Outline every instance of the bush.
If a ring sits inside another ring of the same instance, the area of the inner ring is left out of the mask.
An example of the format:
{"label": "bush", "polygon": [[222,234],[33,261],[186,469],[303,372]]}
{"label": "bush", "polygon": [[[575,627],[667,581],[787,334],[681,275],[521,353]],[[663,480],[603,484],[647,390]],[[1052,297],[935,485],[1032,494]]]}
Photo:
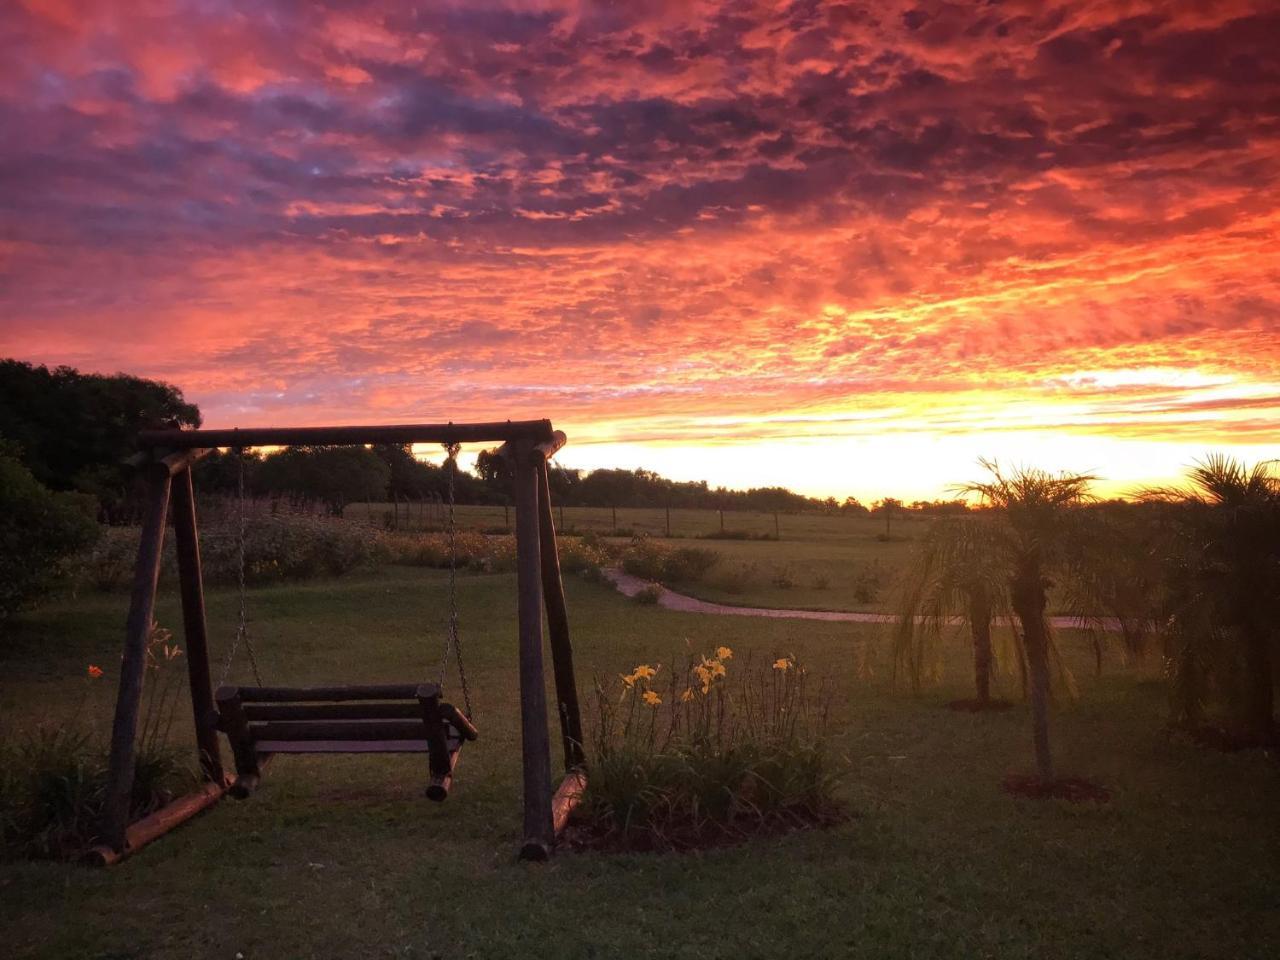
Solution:
{"label": "bush", "polygon": [[[0,848],[7,857],[64,858],[77,856],[95,842],[105,803],[108,773],[108,748],[84,727],[82,696],[67,721],[42,723],[13,735],[0,745]],[[146,693],[140,719],[130,816],[133,820],[153,812],[196,783],[195,774],[168,741],[182,679],[179,671],[169,669],[182,654],[165,630],[153,629],[148,645]],[[99,668],[91,666],[86,683],[93,683],[103,674]]]}
{"label": "bush", "polygon": [[[247,518],[245,533],[245,579],[252,585],[343,574],[374,558],[378,535],[369,527],[333,519],[288,514]],[[103,590],[128,586],[132,578],[139,537],[137,528],[108,528],[93,549],[76,563],[82,579]],[[206,584],[235,584],[239,576],[239,524],[235,519],[203,525],[201,532],[202,569]],[[162,569],[166,576],[176,576],[176,555],[172,536],[166,538]]]}
{"label": "bush", "polygon": [[659,603],[662,595],[662,587],[656,584],[650,584],[643,587],[635,594],[633,599],[637,602],[643,605],[655,605]]}
{"label": "bush", "polygon": [[642,579],[662,583],[685,583],[699,581],[720,560],[719,553],[709,549],[688,547],[671,548],[646,537],[634,538],[622,558],[622,566],[625,571]]}
{"label": "bush", "polygon": [[872,604],[878,601],[887,578],[884,569],[877,563],[861,565],[855,572],[853,583],[853,593],[855,601],[860,604]]}
{"label": "bush", "polygon": [[589,579],[599,579],[602,568],[612,562],[612,555],[603,541],[596,537],[588,535],[579,538],[563,537],[558,539],[559,558],[562,573],[582,575]]}
{"label": "bush", "polygon": [[637,849],[677,849],[729,842],[759,833],[832,822],[840,813],[833,793],[837,781],[823,747],[828,695],[810,688],[805,669],[792,657],[779,657],[768,666],[753,670],[749,665],[730,676],[731,648],[719,647],[712,656],[695,656],[670,676],[665,695],[658,692],[661,666],[640,665],[618,683],[597,683],[592,765],[579,816],[590,839],[601,845]]}
{"label": "bush", "polygon": [[[450,545],[447,533],[428,533],[424,534],[383,534],[378,537],[376,559],[391,563],[438,568],[448,568],[450,564]],[[454,546],[458,568],[486,572],[515,570],[516,552],[514,537],[509,535],[493,536],[470,531],[457,531]]]}
{"label": "bush", "polygon": [[95,540],[98,529],[82,495],[50,493],[6,448],[0,447],[0,620],[48,595],[68,571],[70,558]]}
{"label": "bush", "polygon": [[[95,843],[106,797],[108,768],[106,747],[98,744],[93,735],[77,725],[45,724],[20,732],[13,741],[0,744],[0,848],[6,856],[26,858],[73,858]],[[140,747],[137,755],[130,817],[135,820],[161,807],[194,782],[193,774],[172,747]]]}

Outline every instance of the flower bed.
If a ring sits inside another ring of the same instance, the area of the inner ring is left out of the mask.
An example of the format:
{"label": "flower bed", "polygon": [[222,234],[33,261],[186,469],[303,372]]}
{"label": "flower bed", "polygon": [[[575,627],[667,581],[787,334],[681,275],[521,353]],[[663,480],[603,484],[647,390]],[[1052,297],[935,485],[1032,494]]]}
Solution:
{"label": "flower bed", "polygon": [[711,655],[693,654],[680,669],[664,671],[661,665],[642,664],[615,681],[597,684],[589,785],[570,834],[573,844],[595,848],[644,850],[685,849],[721,845],[760,835],[829,824],[842,817],[835,795],[837,778],[823,745],[828,697],[820,684],[815,690],[804,667],[793,657],[778,657],[768,664],[732,666],[733,650],[720,646]]}

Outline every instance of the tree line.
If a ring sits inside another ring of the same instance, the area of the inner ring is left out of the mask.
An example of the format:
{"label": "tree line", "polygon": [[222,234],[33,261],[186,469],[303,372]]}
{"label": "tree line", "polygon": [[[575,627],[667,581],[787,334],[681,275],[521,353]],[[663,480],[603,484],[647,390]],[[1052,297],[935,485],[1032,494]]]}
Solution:
{"label": "tree line", "polygon": [[[138,506],[134,473],[125,463],[141,429],[162,424],[199,428],[202,414],[174,385],[127,375],[84,374],[70,367],[49,368],[11,359],[0,361],[0,435],[37,482],[52,491],[85,493],[97,502],[101,519],[109,524],[133,522]],[[208,457],[200,470],[200,490],[220,494],[238,492],[242,482],[247,496],[286,500],[299,506],[320,506],[338,515],[351,502],[444,500],[452,471],[456,501],[461,504],[502,504],[510,501],[510,479],[495,449],[480,450],[473,471],[454,470],[417,458],[406,445],[377,445],[370,447],[295,447],[277,451],[220,452]],[[603,469],[585,471],[552,464],[549,477],[554,501],[565,506],[633,507],[884,516],[889,530],[895,517],[905,514],[946,515],[967,510],[960,500],[905,503],[890,497],[866,506],[854,498],[814,498],[775,485],[736,491],[699,481],[675,481],[645,469]]]}

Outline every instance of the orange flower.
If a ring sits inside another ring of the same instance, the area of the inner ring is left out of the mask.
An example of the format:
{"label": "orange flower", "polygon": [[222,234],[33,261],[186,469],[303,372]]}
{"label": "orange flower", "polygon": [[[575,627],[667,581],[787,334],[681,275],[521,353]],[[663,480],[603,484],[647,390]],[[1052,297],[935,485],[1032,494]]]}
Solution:
{"label": "orange flower", "polygon": [[88,665],[87,672],[88,676],[95,679],[103,675],[103,670],[99,667],[95,665]]}

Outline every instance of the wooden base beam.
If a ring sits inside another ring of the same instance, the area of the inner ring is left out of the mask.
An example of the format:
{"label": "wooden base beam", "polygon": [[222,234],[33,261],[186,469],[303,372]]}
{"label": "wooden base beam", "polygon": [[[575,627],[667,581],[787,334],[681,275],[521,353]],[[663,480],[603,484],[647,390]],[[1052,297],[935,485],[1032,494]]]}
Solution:
{"label": "wooden base beam", "polygon": [[580,803],[585,793],[587,782],[585,769],[577,768],[570,771],[561,782],[552,799],[553,829],[555,837],[559,839],[563,833],[573,812]]}
{"label": "wooden base beam", "polygon": [[88,863],[99,866],[108,866],[120,862],[150,843],[196,816],[222,799],[228,789],[226,782],[217,783],[207,782],[198,790],[177,799],[149,815],[128,826],[125,832],[125,844],[119,851],[108,844],[96,845],[88,851],[85,858]]}

